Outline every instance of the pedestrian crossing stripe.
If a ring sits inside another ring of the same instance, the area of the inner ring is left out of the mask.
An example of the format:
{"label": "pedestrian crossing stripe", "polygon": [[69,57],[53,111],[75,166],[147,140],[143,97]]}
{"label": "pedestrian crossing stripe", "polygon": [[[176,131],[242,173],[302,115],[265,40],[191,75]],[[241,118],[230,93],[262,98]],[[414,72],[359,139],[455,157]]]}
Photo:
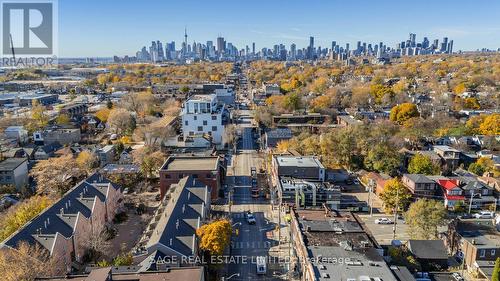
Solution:
{"label": "pedestrian crossing stripe", "polygon": [[267,249],[272,247],[278,245],[278,241],[263,241],[243,242],[236,242],[232,241],[231,244],[231,248],[236,249]]}

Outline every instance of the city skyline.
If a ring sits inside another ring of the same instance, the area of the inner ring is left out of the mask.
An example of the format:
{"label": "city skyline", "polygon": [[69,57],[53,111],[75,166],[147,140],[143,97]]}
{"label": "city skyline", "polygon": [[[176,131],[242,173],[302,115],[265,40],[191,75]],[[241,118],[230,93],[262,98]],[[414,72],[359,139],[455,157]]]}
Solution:
{"label": "city skyline", "polygon": [[[258,49],[282,43],[288,46],[293,42],[298,46],[306,46],[310,35],[315,37],[317,46],[328,47],[332,40],[354,44],[357,41],[373,42],[382,41],[389,46],[393,46],[410,33],[422,34],[430,38],[450,37],[455,39],[454,49],[467,51],[485,48],[496,50],[500,45],[500,20],[493,14],[500,9],[500,3],[490,3],[483,5],[479,2],[471,3],[464,1],[441,1],[433,4],[433,8],[429,10],[426,4],[416,5],[387,1],[382,4],[362,3],[322,3],[318,1],[308,1],[306,6],[302,1],[292,1],[286,4],[255,1],[251,5],[241,4],[231,5],[226,1],[211,3],[191,0],[182,4],[157,2],[142,6],[133,1],[121,1],[118,11],[116,3],[88,1],[73,1],[59,0],[60,57],[110,57],[114,55],[133,55],[144,43],[153,40],[182,42],[186,25],[191,38],[203,43],[223,35],[240,48],[255,42]],[[409,18],[407,14],[410,9],[415,17]],[[129,14],[134,20],[127,18],[123,14]],[[75,30],[79,31],[76,37]]]}

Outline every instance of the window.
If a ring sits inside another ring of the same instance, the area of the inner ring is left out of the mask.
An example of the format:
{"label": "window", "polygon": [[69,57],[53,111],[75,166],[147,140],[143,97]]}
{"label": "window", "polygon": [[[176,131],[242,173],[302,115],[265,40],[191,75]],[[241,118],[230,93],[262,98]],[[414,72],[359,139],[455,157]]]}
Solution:
{"label": "window", "polygon": [[170,179],[171,177],[171,175],[170,174],[166,174],[165,177],[165,178]]}
{"label": "window", "polygon": [[207,125],[208,124],[206,120],[204,120],[203,123],[203,125]]}
{"label": "window", "polygon": [[496,250],[495,249],[491,249],[490,254],[493,258],[494,257],[496,253]]}
{"label": "window", "polygon": [[197,116],[194,116],[193,119],[196,120],[197,120]]}
{"label": "window", "polygon": [[202,131],[203,131],[203,127],[202,126],[198,126],[197,129],[199,132]]}
{"label": "window", "polygon": [[211,178],[213,176],[210,174],[206,174],[206,178]]}
{"label": "window", "polygon": [[185,122],[185,126],[189,126],[187,125],[189,124],[187,120]]}
{"label": "window", "polygon": [[198,175],[197,174],[193,174],[192,177],[196,179],[197,177],[198,179]]}
{"label": "window", "polygon": [[480,257],[485,257],[486,252],[487,251],[483,249],[481,250],[480,251]]}
{"label": "window", "polygon": [[189,136],[193,136],[194,134],[193,130],[192,132],[191,130],[189,133]]}
{"label": "window", "polygon": [[178,178],[181,179],[184,177],[182,173],[178,175]]}
{"label": "window", "polygon": [[211,116],[212,120],[217,120],[217,116],[215,115],[213,115]]}
{"label": "window", "polygon": [[217,126],[212,126],[212,131],[217,131]]}

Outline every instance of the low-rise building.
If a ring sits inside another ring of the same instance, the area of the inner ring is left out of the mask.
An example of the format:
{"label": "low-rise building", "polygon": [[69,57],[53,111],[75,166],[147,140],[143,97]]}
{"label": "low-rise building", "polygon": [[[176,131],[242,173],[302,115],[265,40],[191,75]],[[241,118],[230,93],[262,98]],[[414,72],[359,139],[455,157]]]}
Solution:
{"label": "low-rise building", "polygon": [[450,209],[454,208],[457,204],[459,202],[464,203],[465,201],[465,197],[463,194],[463,190],[459,187],[459,183],[457,180],[443,179],[439,179],[441,180],[437,180],[437,182],[442,189],[442,191],[444,198],[444,203],[446,208]]}
{"label": "low-rise building", "polygon": [[97,150],[97,155],[98,157],[100,162],[100,166],[102,167],[106,166],[106,165],[114,162],[115,160],[115,150],[114,145],[107,145]]}
{"label": "low-rise building", "polygon": [[217,156],[170,156],[159,170],[160,180],[160,195],[163,197],[172,184],[176,184],[183,178],[187,176],[191,176],[209,186],[212,198],[213,199],[218,198],[221,187],[225,177],[225,169],[223,165],[221,157]]}
{"label": "low-rise building", "polygon": [[437,183],[423,174],[404,174],[402,178],[402,182],[406,187],[413,195],[415,197],[431,197],[436,195],[437,187]]}
{"label": "low-rise building", "polygon": [[437,153],[444,161],[446,169],[450,171],[452,171],[459,167],[461,151],[460,151],[449,146],[443,145],[435,145],[437,146],[433,146],[433,151]]}
{"label": "low-rise building", "polygon": [[279,198],[281,198],[281,203],[294,204],[305,207],[318,207],[326,204],[329,208],[338,210],[340,209],[341,191],[339,187],[335,187],[333,184],[325,182],[315,182],[298,179],[293,179],[285,176],[279,178],[278,191]]}
{"label": "low-rise building", "polygon": [[383,251],[373,238],[367,234],[357,219],[351,213],[337,213],[326,208],[322,210],[302,210],[292,211],[292,220],[290,225],[292,246],[295,250],[298,259],[296,272],[299,272],[301,280],[376,280],[393,281],[397,280],[382,257]]}
{"label": "low-rise building", "polygon": [[123,200],[120,188],[101,175],[96,173],[69,190],[64,196],[27,223],[0,244],[0,248],[5,247],[16,248],[22,241],[32,245],[37,244],[48,251],[51,256],[55,257],[60,265],[70,271],[74,261],[81,262],[89,246],[89,241],[103,230],[105,224],[110,223],[123,206]]}
{"label": "low-rise building", "polygon": [[265,133],[264,138],[265,146],[268,148],[276,148],[278,143],[281,141],[285,141],[291,139],[293,136],[292,132],[290,128],[274,128],[276,129],[271,129],[266,132]]}
{"label": "low-rise building", "polygon": [[140,263],[144,270],[158,270],[167,267],[192,266],[197,263],[194,258],[198,256],[198,239],[196,235],[196,230],[206,222],[209,216],[211,196],[209,187],[200,180],[195,178],[191,175],[183,178],[169,189],[167,195],[163,200],[153,220],[146,230],[145,245],[147,252],[147,257]]}
{"label": "low-rise building", "polygon": [[57,128],[55,129],[48,129],[41,132],[34,132],[33,135],[34,142],[39,145],[49,145],[54,143],[58,143],[62,145],[68,145],[80,142],[81,138],[81,133],[80,129],[73,129]]}
{"label": "low-rise building", "polygon": [[443,240],[408,240],[407,246],[409,250],[415,258],[422,266],[422,271],[433,271],[440,270],[448,268],[448,255]]}
{"label": "low-rise building", "polygon": [[445,238],[446,245],[450,253],[463,257],[465,266],[469,272],[477,274],[481,277],[491,280],[495,260],[500,257],[500,234],[499,230],[492,219],[484,220],[462,220],[456,219],[450,222]]}
{"label": "low-rise building", "polygon": [[314,156],[274,156],[272,160],[272,175],[274,179],[278,179],[280,177],[289,177],[298,179],[302,179],[314,181],[325,181],[325,168],[318,158]]}
{"label": "low-rise building", "polygon": [[19,144],[21,145],[27,143],[29,139],[28,135],[28,131],[23,127],[25,126],[8,126],[4,131],[5,136],[9,139],[13,139],[14,140]]}
{"label": "low-rise building", "polygon": [[0,185],[10,185],[16,187],[16,189],[20,191],[22,187],[27,186],[29,182],[28,167],[28,162],[26,158],[8,158],[1,162],[0,163]]}

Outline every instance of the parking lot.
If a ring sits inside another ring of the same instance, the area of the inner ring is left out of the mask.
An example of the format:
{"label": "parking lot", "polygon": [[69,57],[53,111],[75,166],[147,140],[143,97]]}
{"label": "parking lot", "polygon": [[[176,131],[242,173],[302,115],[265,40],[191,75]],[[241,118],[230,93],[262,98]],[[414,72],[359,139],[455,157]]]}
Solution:
{"label": "parking lot", "polygon": [[[394,221],[393,216],[384,214],[374,214],[371,216],[368,214],[361,214],[357,216],[359,216],[370,231],[374,237],[380,245],[390,245],[393,238],[393,232],[394,224],[376,224],[375,221],[378,218],[388,218]],[[407,226],[402,220],[398,220],[396,226],[396,234],[395,239],[398,240],[406,241],[409,239],[409,235],[407,233]]]}

